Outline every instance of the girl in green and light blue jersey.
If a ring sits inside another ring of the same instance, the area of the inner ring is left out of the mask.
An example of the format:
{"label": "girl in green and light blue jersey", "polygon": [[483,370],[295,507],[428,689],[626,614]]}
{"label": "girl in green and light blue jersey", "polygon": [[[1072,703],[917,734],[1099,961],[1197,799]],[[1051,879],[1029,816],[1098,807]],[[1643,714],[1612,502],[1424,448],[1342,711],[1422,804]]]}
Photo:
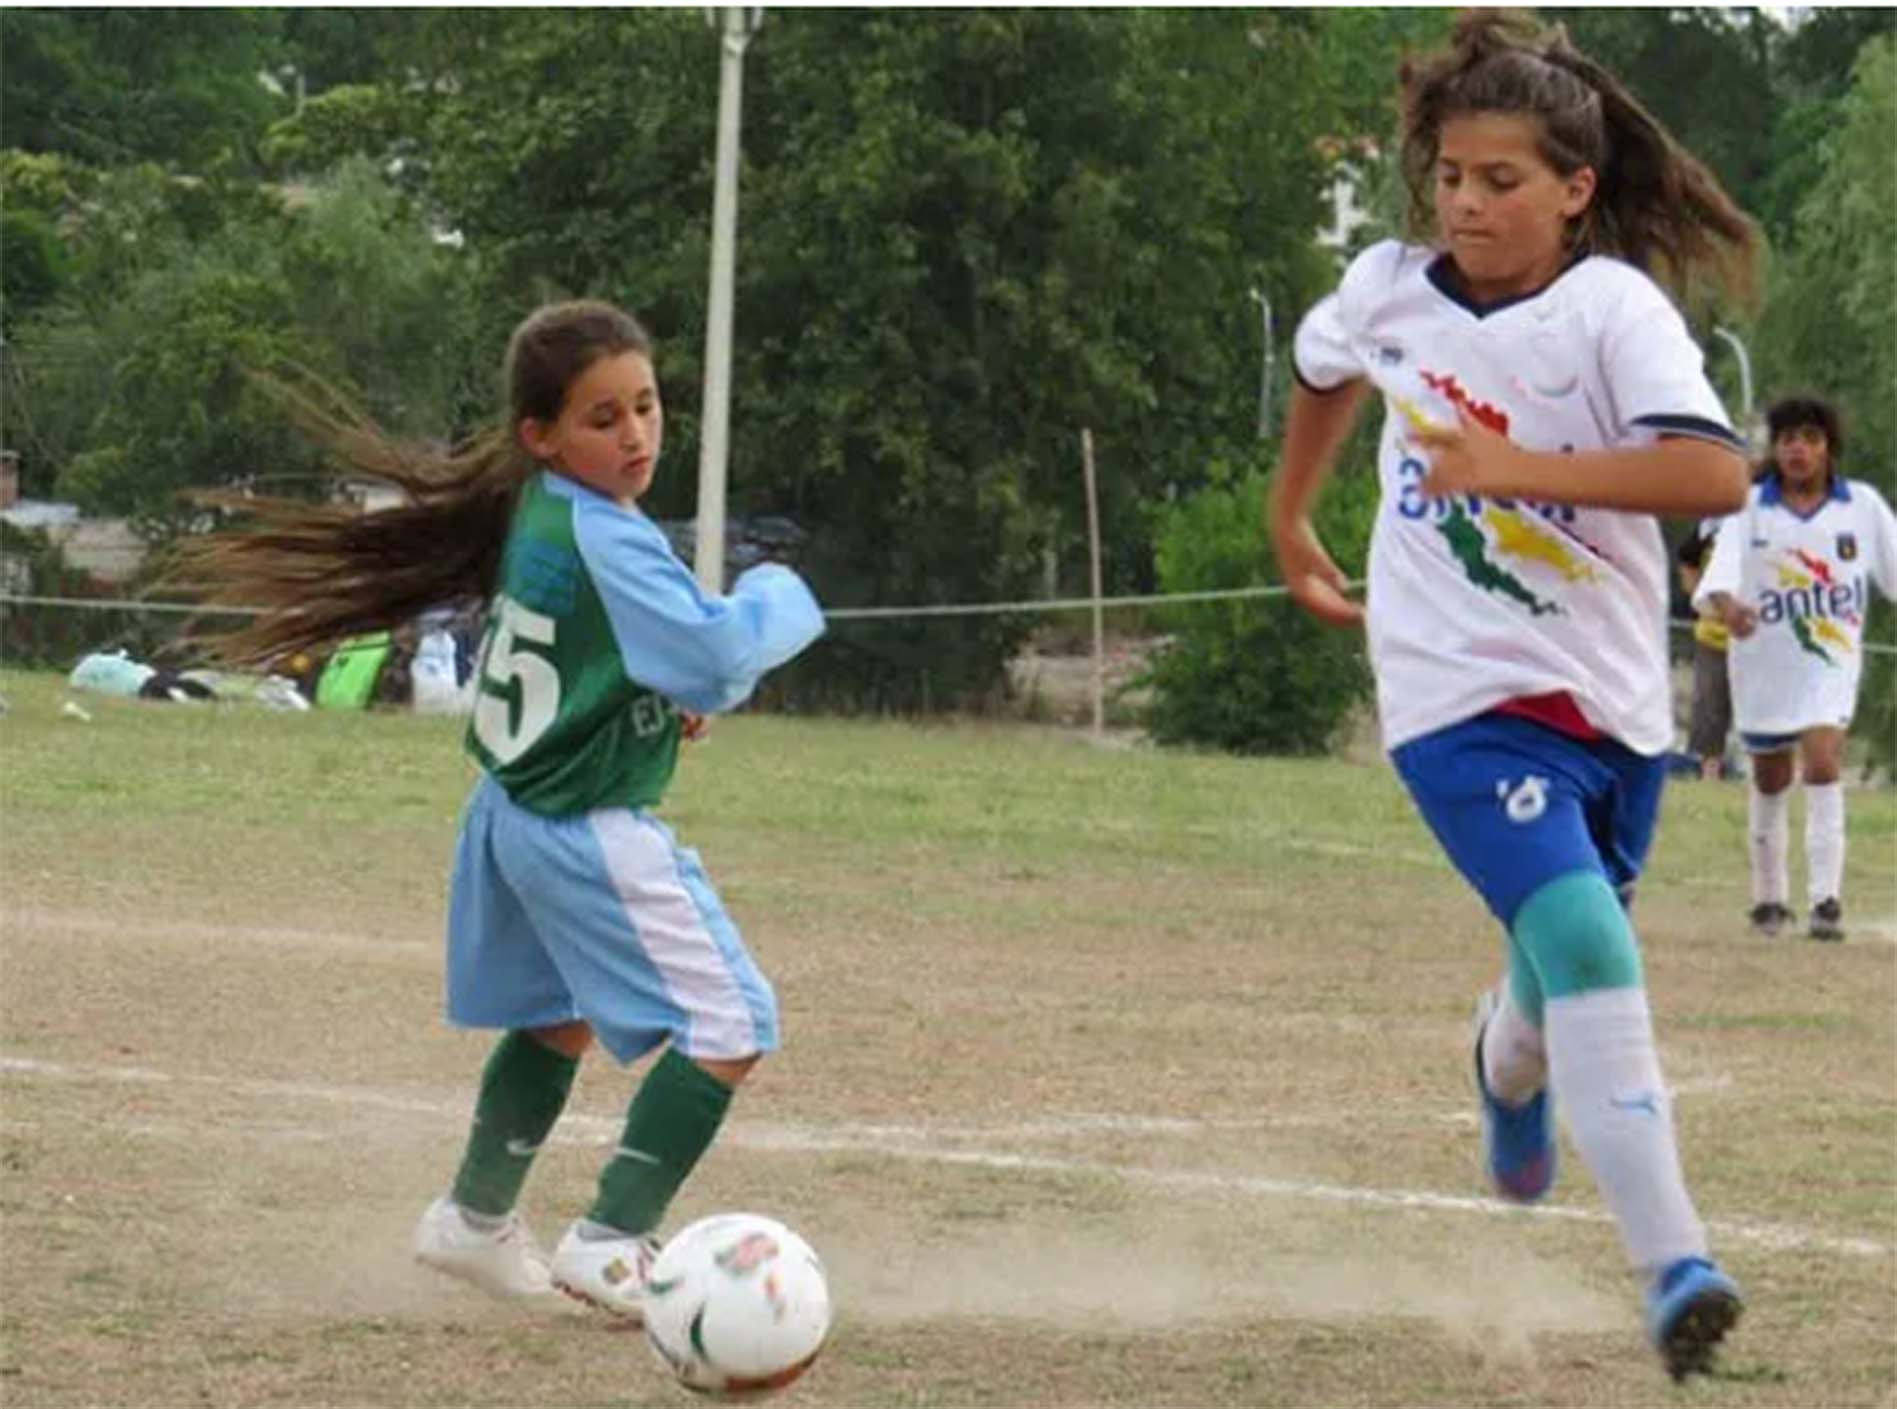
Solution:
{"label": "girl in green and light blue jersey", "polygon": [[[261,507],[269,531],[234,534],[189,550],[194,576],[220,584],[215,597],[290,606],[217,643],[226,660],[262,660],[408,618],[417,608],[478,594],[492,599],[466,746],[484,770],[463,816],[448,921],[447,1016],[457,1025],[505,1030],[484,1071],[470,1135],[453,1187],[426,1210],[414,1235],[418,1260],[501,1295],[536,1295],[557,1288],[618,1316],[635,1320],[656,1231],[676,1190],[716,1135],[735,1087],[778,1039],[777,1003],[698,861],[652,813],[673,774],[681,741],[702,735],[706,716],[742,704],[765,672],[793,657],[823,632],[821,609],[796,573],[771,563],[741,574],[729,596],[706,595],[637,502],[651,484],[664,424],[647,336],[631,316],[601,303],[543,307],[515,331],[508,352],[509,426],[461,456],[440,459],[388,444],[364,424],[301,410],[355,471],[391,481],[408,493],[406,505],[371,516],[282,504]],[[564,1106],[581,1055],[595,1037],[622,1064],[664,1047],[637,1090],[591,1209],[568,1228],[548,1260],[514,1208],[528,1170]],[[337,584],[319,603],[303,601],[312,579]]]}

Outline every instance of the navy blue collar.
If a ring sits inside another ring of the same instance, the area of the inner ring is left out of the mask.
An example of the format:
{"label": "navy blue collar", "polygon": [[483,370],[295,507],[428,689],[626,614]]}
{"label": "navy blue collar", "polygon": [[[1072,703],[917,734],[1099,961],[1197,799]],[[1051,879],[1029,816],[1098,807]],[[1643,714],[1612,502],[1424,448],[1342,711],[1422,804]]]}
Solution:
{"label": "navy blue collar", "polygon": [[[1774,468],[1761,477],[1759,502],[1761,506],[1780,507],[1784,504],[1782,480],[1780,473]],[[1848,484],[1843,476],[1833,470],[1829,472],[1829,488],[1824,500],[1848,503],[1850,499]],[[1825,501],[1821,501],[1818,507],[1822,507]]]}
{"label": "navy blue collar", "polygon": [[1425,273],[1428,280],[1441,294],[1479,319],[1513,306],[1538,298],[1581,262],[1590,256],[1587,251],[1575,254],[1554,276],[1547,284],[1525,293],[1509,296],[1490,302],[1477,301],[1467,290],[1450,256],[1446,253],[1439,254],[1426,268]]}

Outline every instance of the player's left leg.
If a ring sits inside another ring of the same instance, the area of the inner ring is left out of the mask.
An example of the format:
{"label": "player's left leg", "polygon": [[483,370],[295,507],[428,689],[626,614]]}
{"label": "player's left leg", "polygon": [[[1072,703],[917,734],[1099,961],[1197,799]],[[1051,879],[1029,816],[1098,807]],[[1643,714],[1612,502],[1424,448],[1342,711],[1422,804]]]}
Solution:
{"label": "player's left leg", "polygon": [[1845,798],[1842,777],[1846,732],[1842,728],[1822,727],[1806,730],[1798,742],[1806,805],[1805,834],[1808,873],[1809,937],[1827,942],[1844,939],[1842,889],[1846,845]]}
{"label": "player's left leg", "polygon": [[1615,781],[1591,801],[1588,824],[1603,868],[1599,877],[1559,877],[1525,901],[1515,923],[1524,945],[1536,958],[1547,997],[1551,1082],[1568,1112],[1570,1131],[1620,1225],[1630,1259],[1647,1280],[1647,1332],[1675,1379],[1709,1369],[1715,1350],[1743,1307],[1739,1288],[1708,1255],[1705,1235],[1684,1183],[1668,1091],[1660,1067],[1638,944],[1627,909],[1653,837],[1663,776],[1654,762],[1607,744],[1596,751]]}

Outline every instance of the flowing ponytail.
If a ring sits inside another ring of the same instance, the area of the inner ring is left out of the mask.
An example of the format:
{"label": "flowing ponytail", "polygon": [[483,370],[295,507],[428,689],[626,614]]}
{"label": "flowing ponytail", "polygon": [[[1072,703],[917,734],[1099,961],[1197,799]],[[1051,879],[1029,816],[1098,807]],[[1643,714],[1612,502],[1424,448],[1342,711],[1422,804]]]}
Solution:
{"label": "flowing ponytail", "polygon": [[634,318],[608,304],[579,302],[545,306],[522,323],[510,340],[505,369],[509,421],[450,451],[393,441],[342,396],[309,378],[300,385],[262,376],[257,379],[297,427],[327,451],[333,472],[395,488],[402,502],[376,511],[219,491],[198,495],[198,501],[243,515],[247,523],[222,533],[183,541],[172,552],[164,580],[208,606],[257,607],[261,613],[243,627],[219,633],[187,632],[187,643],[225,665],[259,666],[364,633],[400,627],[427,609],[485,602],[496,586],[506,535],[520,490],[537,468],[515,437],[522,419],[555,420],[570,386],[597,358],[631,351],[650,356],[650,340]]}
{"label": "flowing ponytail", "polygon": [[1563,177],[1586,165],[1597,173],[1597,193],[1571,232],[1576,250],[1616,256],[1659,278],[1684,298],[1709,281],[1743,302],[1756,298],[1759,235],[1707,168],[1680,145],[1615,76],[1573,46],[1562,26],[1545,30],[1519,11],[1471,10],[1460,15],[1447,50],[1419,60],[1406,60],[1400,72],[1403,95],[1402,175],[1409,194],[1411,226],[1422,232],[1434,227],[1432,189],[1442,123],[1452,116],[1480,112],[1531,114],[1540,120],[1540,155]]}

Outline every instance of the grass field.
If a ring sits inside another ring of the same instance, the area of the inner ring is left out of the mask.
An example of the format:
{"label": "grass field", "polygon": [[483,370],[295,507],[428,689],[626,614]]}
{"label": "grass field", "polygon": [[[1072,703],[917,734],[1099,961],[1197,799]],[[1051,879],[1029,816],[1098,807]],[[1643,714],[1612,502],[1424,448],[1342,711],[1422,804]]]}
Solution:
{"label": "grass field", "polygon": [[[744,1206],[785,1218],[826,1256],[840,1313],[830,1349],[785,1405],[1885,1405],[1897,1395],[1897,795],[1853,792],[1847,944],[1761,939],[1746,932],[1741,788],[1688,782],[1674,787],[1638,913],[1688,1173],[1718,1250],[1752,1298],[1718,1381],[1672,1388],[1645,1347],[1618,1237],[1571,1149],[1550,1204],[1524,1212],[1485,1199],[1467,1083],[1466,1015],[1499,961],[1497,935],[1381,766],[1180,756],[1095,747],[1059,730],[738,718],[688,754],[665,814],[705,861],[782,998],[787,1049],[760,1069],[672,1218]],[[450,1031],[439,1018],[440,934],[456,815],[471,776],[450,720],[86,701],[91,723],[65,719],[56,677],[0,676],[0,1232],[0,1403],[12,1406],[683,1404],[639,1340],[564,1307],[498,1306],[409,1262],[411,1223],[452,1174],[488,1036]],[[594,1054],[523,1205],[545,1241],[586,1204],[633,1079]]]}

